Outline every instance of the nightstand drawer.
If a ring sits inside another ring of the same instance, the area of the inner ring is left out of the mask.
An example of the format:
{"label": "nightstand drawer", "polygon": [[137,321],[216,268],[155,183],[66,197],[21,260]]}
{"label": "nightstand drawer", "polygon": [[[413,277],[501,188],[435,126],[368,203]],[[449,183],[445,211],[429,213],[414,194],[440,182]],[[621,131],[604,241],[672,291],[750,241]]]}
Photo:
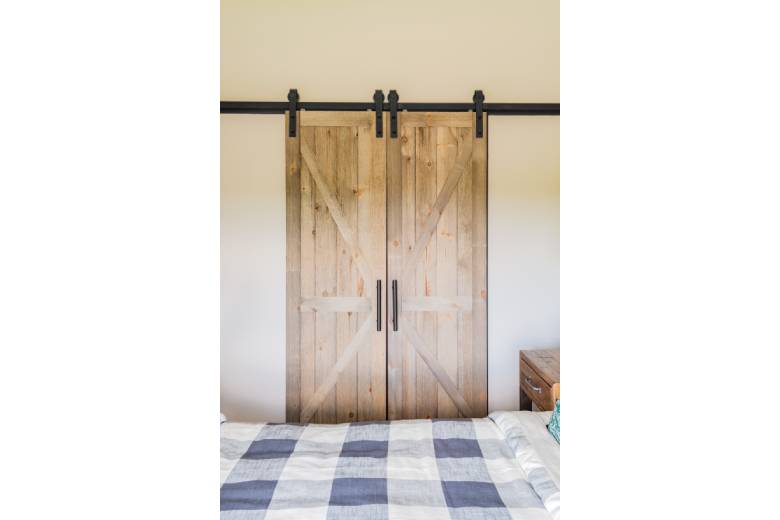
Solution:
{"label": "nightstand drawer", "polygon": [[521,359],[520,366],[520,385],[525,394],[542,410],[549,411],[553,409],[555,403],[553,402],[552,387],[527,363]]}

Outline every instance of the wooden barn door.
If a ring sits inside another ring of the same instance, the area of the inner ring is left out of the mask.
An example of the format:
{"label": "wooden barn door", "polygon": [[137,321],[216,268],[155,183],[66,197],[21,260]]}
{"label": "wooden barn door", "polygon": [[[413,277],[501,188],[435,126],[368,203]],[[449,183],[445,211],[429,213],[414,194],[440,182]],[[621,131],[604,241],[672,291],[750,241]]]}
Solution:
{"label": "wooden barn door", "polygon": [[[302,112],[298,113],[298,128],[295,137],[290,137],[286,127],[287,298],[287,421],[328,423],[386,419],[386,346],[385,305],[378,305],[386,290],[386,148],[384,137],[377,137],[375,117],[371,112]],[[378,281],[383,294],[378,294]]]}
{"label": "wooden barn door", "polygon": [[[483,138],[476,138],[473,113],[402,113],[398,113],[398,139],[388,139],[388,280],[396,285],[399,314],[394,325],[391,314],[388,325],[388,419],[441,417],[484,417],[487,411],[486,246],[487,223],[486,178],[487,124]],[[391,287],[388,296],[392,314],[393,296]]]}

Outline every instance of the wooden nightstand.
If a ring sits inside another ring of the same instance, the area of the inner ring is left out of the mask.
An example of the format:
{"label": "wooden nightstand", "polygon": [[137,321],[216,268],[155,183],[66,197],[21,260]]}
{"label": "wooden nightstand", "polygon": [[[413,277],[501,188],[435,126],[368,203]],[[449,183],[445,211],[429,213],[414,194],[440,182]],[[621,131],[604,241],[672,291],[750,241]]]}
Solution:
{"label": "wooden nightstand", "polygon": [[526,350],[520,350],[520,410],[531,409],[532,402],[541,410],[549,411],[554,408],[556,399],[560,396],[560,348],[554,349]]}

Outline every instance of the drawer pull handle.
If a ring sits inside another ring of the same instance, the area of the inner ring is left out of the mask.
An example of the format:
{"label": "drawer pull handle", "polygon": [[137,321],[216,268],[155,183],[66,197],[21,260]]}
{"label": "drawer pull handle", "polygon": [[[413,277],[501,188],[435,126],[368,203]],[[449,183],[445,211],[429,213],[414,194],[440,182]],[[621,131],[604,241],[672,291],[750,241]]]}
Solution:
{"label": "drawer pull handle", "polygon": [[539,393],[541,393],[541,387],[534,386],[531,381],[529,377],[525,376],[525,383],[530,387],[532,391]]}

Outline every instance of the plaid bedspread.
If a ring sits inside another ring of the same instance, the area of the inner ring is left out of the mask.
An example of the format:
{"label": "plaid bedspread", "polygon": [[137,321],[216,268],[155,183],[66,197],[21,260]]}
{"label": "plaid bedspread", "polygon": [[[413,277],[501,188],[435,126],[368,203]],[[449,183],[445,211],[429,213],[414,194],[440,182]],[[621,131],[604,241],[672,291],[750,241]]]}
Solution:
{"label": "plaid bedspread", "polygon": [[492,419],[420,420],[331,425],[259,424],[226,423],[222,425],[221,454],[222,459],[221,516],[222,520],[333,519],[499,519],[546,520],[552,518],[534,485],[529,479],[514,451],[518,446],[516,431],[512,446],[508,445],[506,436]]}

